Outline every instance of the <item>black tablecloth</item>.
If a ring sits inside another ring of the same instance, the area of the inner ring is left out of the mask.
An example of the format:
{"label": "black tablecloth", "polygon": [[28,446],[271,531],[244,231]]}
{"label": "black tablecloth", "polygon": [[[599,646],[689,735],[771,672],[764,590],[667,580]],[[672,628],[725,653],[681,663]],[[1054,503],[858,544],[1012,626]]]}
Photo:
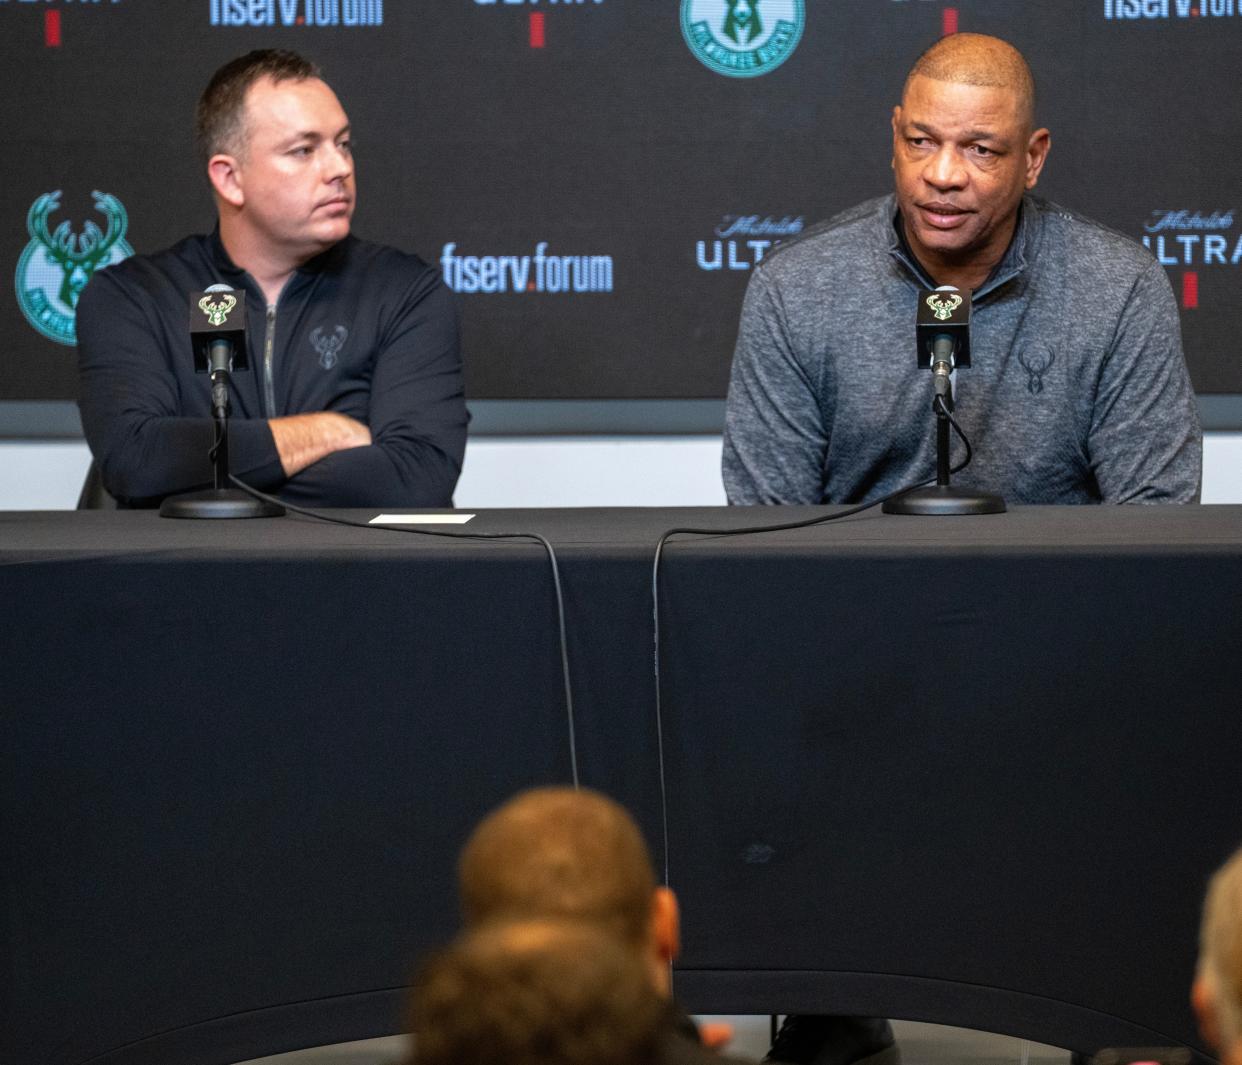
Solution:
{"label": "black tablecloth", "polygon": [[[652,664],[651,555],[660,533],[674,524],[724,528],[816,513],[813,509],[488,511],[464,530],[541,532],[555,544],[564,580],[580,776],[634,809],[684,905],[685,944],[676,993],[694,1011],[808,1011],[883,1014],[982,1027],[1089,1051],[1102,1044],[1197,1043],[1187,1000],[1199,903],[1206,876],[1242,839],[1238,662],[1242,646],[1242,508],[1027,508],[983,518],[914,519],[867,513],[824,527],[753,536],[676,539],[662,565],[662,698],[657,719]],[[0,514],[0,699],[3,990],[0,1061],[214,1065],[295,1047],[394,1032],[412,959],[454,930],[453,857],[474,821],[519,787],[570,779],[570,756],[549,562],[539,545],[433,539],[290,519],[230,523],[178,522],[143,513]]]}

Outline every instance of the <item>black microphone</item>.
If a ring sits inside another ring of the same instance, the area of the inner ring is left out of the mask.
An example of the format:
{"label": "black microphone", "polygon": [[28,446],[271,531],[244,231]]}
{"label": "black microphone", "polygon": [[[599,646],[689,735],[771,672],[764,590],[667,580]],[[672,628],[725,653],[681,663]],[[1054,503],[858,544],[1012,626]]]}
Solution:
{"label": "black microphone", "polygon": [[231,371],[248,369],[245,294],[222,283],[190,294],[189,331],[196,372],[210,374],[212,409],[215,437],[208,455],[213,470],[213,488],[166,497],[159,508],[161,517],[189,519],[224,519],[281,516],[286,512],[282,506],[254,498],[240,489],[230,487],[229,440],[229,376]]}
{"label": "black microphone", "polygon": [[947,398],[950,394],[950,375],[955,367],[970,367],[969,328],[971,301],[969,293],[947,285],[932,291],[920,289],[916,319],[916,329],[919,367],[933,369],[935,394]]}
{"label": "black microphone", "polygon": [[950,426],[954,428],[967,446],[967,456],[957,470],[963,469],[970,460],[969,444],[962,430],[952,418],[954,406],[951,378],[954,368],[970,366],[969,324],[971,304],[970,294],[946,285],[932,291],[919,289],[916,317],[917,361],[918,367],[933,370],[934,395],[932,409],[936,417],[936,481],[901,493],[884,501],[882,508],[885,514],[924,515],[944,515],[1002,513],[1007,508],[1000,495],[952,485]]}
{"label": "black microphone", "polygon": [[228,396],[229,374],[232,369],[246,369],[246,329],[245,294],[221,283],[190,295],[190,330],[197,372],[211,374],[212,409],[219,417],[228,417]]}

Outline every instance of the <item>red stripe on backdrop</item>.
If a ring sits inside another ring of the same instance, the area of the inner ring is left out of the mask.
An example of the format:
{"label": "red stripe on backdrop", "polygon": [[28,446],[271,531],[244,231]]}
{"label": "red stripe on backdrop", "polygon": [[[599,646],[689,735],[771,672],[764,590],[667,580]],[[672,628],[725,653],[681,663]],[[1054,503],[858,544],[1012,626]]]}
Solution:
{"label": "red stripe on backdrop", "polygon": [[1182,276],[1182,304],[1185,309],[1197,309],[1199,302],[1198,274],[1194,271],[1185,271]]}
{"label": "red stripe on backdrop", "polygon": [[942,17],[942,34],[946,36],[954,34],[958,32],[958,10],[953,7],[947,7],[943,10]]}
{"label": "red stripe on backdrop", "polygon": [[58,47],[62,44],[61,21],[61,14],[59,10],[47,10],[45,14],[45,46],[50,47]]}
{"label": "red stripe on backdrop", "polygon": [[532,12],[530,16],[529,37],[531,48],[543,48],[545,44],[545,15],[541,12]]}

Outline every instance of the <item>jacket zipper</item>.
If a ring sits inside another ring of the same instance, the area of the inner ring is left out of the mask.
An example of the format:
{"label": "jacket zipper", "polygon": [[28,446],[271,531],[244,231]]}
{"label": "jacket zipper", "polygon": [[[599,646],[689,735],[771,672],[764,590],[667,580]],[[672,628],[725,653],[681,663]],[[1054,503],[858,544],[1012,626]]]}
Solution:
{"label": "jacket zipper", "polygon": [[276,318],[276,305],[268,305],[266,309],[266,325],[264,347],[264,392],[268,416],[273,417],[278,416],[275,403],[273,361],[275,324]]}

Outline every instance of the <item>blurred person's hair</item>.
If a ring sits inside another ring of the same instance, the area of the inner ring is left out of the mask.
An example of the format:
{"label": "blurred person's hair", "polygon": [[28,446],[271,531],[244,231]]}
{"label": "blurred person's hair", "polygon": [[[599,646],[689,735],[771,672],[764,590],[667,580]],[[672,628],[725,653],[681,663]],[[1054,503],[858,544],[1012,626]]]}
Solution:
{"label": "blurred person's hair", "polygon": [[667,1005],[652,986],[641,959],[604,930],[582,922],[543,920],[490,924],[463,934],[452,946],[430,959],[421,969],[414,984],[408,1021],[415,1035],[411,1065],[648,1065],[655,1060],[657,1043]]}

